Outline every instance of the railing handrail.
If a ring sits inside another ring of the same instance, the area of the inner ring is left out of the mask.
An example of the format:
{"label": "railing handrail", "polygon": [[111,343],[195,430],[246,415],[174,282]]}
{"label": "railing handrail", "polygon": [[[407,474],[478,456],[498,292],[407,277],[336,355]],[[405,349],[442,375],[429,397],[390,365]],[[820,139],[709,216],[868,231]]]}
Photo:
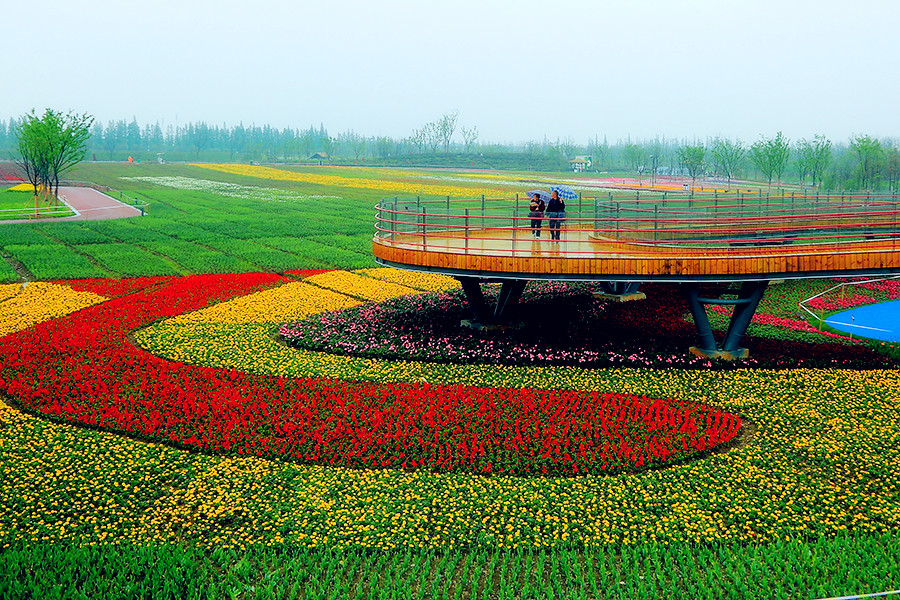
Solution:
{"label": "railing handrail", "polygon": [[[796,199],[788,196],[753,196],[754,203],[720,206],[717,198],[689,199],[688,207],[679,206],[677,212],[670,206],[650,205],[633,201],[609,204],[609,196],[601,202],[586,203],[584,197],[570,201],[563,226],[564,230],[580,232],[594,238],[605,238],[627,243],[718,247],[739,244],[805,243],[810,244],[844,243],[861,239],[885,239],[895,241],[900,232],[900,196],[893,194],[866,194],[853,197],[817,195],[817,203],[784,204],[784,200]],[[515,241],[515,232],[528,229],[530,218],[528,206],[522,204],[522,198],[472,198],[428,200],[395,197],[384,199],[376,205],[376,236],[383,240],[413,233],[425,245],[429,239],[448,239],[479,232],[479,239]],[[688,202],[684,197],[678,203]]]}

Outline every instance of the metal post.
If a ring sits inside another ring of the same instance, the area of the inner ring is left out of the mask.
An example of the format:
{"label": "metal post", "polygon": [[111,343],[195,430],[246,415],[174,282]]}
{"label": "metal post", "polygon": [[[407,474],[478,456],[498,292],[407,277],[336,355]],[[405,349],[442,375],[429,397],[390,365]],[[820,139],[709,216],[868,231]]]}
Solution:
{"label": "metal post", "polygon": [[512,236],[511,241],[511,247],[512,255],[515,256],[515,249],[517,232],[518,224],[518,209],[519,208],[515,207],[513,216],[511,232]]}
{"label": "metal post", "polygon": [[397,208],[397,203],[396,198],[393,202],[393,204],[390,218],[391,222],[391,238],[392,244],[395,240],[397,231],[396,230],[397,222],[396,224],[397,216],[396,218]]}
{"label": "metal post", "polygon": [[481,226],[483,230],[485,227],[485,197],[482,193],[481,198]]}
{"label": "metal post", "polygon": [[658,237],[659,215],[659,207],[657,203],[654,207],[654,241],[658,241]]}
{"label": "metal post", "polygon": [[615,209],[615,214],[616,236],[616,240],[619,241],[620,237],[619,238],[620,228],[620,205],[616,202]]}
{"label": "metal post", "polygon": [[422,238],[422,245],[424,249],[427,244],[426,229],[427,225],[426,224],[426,211],[425,207],[421,207],[421,216]]}
{"label": "metal post", "polygon": [[465,253],[468,254],[469,248],[469,209],[466,207],[464,215],[464,221],[465,243]]}

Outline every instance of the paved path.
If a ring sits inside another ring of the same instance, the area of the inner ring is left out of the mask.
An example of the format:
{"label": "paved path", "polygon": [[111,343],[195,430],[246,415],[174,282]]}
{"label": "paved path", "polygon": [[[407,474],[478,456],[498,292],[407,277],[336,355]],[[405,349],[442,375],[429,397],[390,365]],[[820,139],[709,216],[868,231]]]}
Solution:
{"label": "paved path", "polygon": [[67,217],[7,220],[0,220],[0,225],[19,223],[59,222],[73,221],[113,219],[142,216],[140,210],[117,200],[92,188],[82,187],[59,187],[59,197],[77,214]]}

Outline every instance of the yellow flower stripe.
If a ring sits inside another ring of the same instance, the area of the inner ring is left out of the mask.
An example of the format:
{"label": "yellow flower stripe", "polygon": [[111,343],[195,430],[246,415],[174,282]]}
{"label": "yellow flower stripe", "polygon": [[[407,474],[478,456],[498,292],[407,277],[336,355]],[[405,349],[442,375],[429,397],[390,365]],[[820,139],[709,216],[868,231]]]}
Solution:
{"label": "yellow flower stripe", "polygon": [[18,283],[12,284],[4,284],[0,285],[0,302],[14,296],[22,290],[22,284]]}
{"label": "yellow flower stripe", "polygon": [[458,288],[460,284],[454,278],[447,276],[394,269],[394,268],[383,267],[357,270],[354,273],[411,288],[424,291],[443,291]]}
{"label": "yellow flower stripe", "polygon": [[474,187],[447,186],[419,183],[410,183],[383,179],[346,177],[321,173],[302,173],[269,167],[250,165],[216,164],[194,164],[194,166],[221,172],[272,180],[299,182],[330,186],[367,189],[386,192],[393,194],[435,196],[474,197],[482,194],[490,196],[504,196],[509,194],[506,190]]}
{"label": "yellow flower stripe", "polygon": [[167,321],[168,324],[202,323],[258,323],[279,324],[328,310],[335,310],[360,304],[356,299],[300,281],[291,283],[238,298],[196,311],[184,314]]}
{"label": "yellow flower stripe", "polygon": [[419,293],[419,290],[385,280],[380,280],[355,274],[351,272],[341,271],[331,271],[307,278],[306,281],[337,292],[366,300],[382,301],[391,298],[404,295]]}
{"label": "yellow flower stripe", "polygon": [[52,318],[59,317],[104,301],[106,298],[90,292],[77,292],[63,285],[40,282],[34,282],[24,285],[14,284],[20,291],[0,303],[0,337],[18,331]]}
{"label": "yellow flower stripe", "polygon": [[22,191],[26,191],[33,192],[34,188],[32,184],[28,183],[22,183],[11,187],[6,191],[15,191],[17,192]]}

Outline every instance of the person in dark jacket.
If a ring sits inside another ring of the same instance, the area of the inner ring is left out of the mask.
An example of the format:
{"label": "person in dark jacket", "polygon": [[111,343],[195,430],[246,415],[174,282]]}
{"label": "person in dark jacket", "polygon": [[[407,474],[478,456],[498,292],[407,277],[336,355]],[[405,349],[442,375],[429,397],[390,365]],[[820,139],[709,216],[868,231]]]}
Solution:
{"label": "person in dark jacket", "polygon": [[545,208],[545,203],[540,194],[535,194],[531,199],[529,210],[529,216],[531,217],[530,226],[532,230],[532,234],[535,239],[539,239]]}
{"label": "person in dark jacket", "polygon": [[557,191],[553,190],[549,201],[546,206],[546,214],[551,235],[551,240],[560,240],[560,231],[562,222],[565,217],[565,203],[559,196]]}

